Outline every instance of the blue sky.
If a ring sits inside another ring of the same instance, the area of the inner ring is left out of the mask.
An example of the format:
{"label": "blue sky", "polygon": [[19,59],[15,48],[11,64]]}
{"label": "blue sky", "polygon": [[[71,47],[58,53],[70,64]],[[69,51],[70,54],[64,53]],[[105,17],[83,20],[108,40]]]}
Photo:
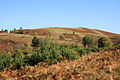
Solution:
{"label": "blue sky", "polygon": [[98,29],[106,31],[120,34],[120,0],[0,0],[0,29],[12,29],[16,28],[19,29],[19,27],[28,28],[34,28],[51,27],[83,27],[95,29]]}

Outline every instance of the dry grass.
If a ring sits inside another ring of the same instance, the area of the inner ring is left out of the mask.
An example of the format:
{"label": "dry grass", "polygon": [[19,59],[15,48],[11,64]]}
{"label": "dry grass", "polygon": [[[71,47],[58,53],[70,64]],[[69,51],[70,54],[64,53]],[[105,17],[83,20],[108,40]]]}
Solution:
{"label": "dry grass", "polygon": [[16,79],[17,80],[32,80],[30,79],[36,80],[40,79],[41,80],[119,80],[120,78],[120,50],[117,50],[113,51],[103,51],[96,53],[90,53],[87,55],[82,57],[78,60],[70,61],[66,61],[52,65],[50,66],[43,63],[44,64],[40,63],[39,65],[32,66],[28,66],[19,70],[10,70],[8,71],[6,70],[2,72],[0,72],[0,75],[1,79],[6,80]]}

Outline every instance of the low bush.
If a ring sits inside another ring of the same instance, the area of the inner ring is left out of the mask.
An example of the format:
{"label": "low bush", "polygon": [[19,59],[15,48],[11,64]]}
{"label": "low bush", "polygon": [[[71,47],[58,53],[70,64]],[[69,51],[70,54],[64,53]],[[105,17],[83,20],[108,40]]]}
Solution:
{"label": "low bush", "polygon": [[97,52],[101,50],[102,49],[97,47],[99,46],[94,46],[96,45],[92,46],[93,47],[89,48],[91,52]]}
{"label": "low bush", "polygon": [[39,38],[35,36],[34,37],[32,41],[32,43],[34,47],[38,47],[39,43]]}
{"label": "low bush", "polygon": [[67,47],[67,48],[64,46],[56,43],[50,42],[50,40],[49,39],[45,39],[45,40],[40,39],[40,49],[36,51],[32,54],[31,61],[33,62],[32,65],[34,65],[40,62],[45,62],[49,64],[53,64],[57,62],[57,61],[61,61],[63,59],[60,59],[64,57],[65,59],[72,60],[80,58],[79,57],[79,55],[74,53],[75,52],[74,49],[71,49]]}
{"label": "low bush", "polygon": [[20,69],[22,65],[23,67],[25,64],[24,60],[25,56],[26,55],[24,55],[22,50],[19,49],[15,51],[17,52],[14,54],[14,64],[13,64],[15,69],[18,68],[16,69]]}
{"label": "low bush", "polygon": [[113,44],[111,40],[107,37],[101,37],[98,41],[98,47],[101,48],[111,48]]}
{"label": "low bush", "polygon": [[59,38],[60,40],[64,40],[64,36],[62,35],[60,35]]}
{"label": "low bush", "polygon": [[13,60],[11,56],[5,53],[3,54],[1,54],[0,57],[0,70],[3,69],[10,67],[10,66],[13,62]]}
{"label": "low bush", "polygon": [[75,50],[74,49],[64,48],[65,49],[61,49],[61,53],[62,57],[63,57],[68,60],[74,60],[79,58],[79,55],[77,54],[75,54]]}

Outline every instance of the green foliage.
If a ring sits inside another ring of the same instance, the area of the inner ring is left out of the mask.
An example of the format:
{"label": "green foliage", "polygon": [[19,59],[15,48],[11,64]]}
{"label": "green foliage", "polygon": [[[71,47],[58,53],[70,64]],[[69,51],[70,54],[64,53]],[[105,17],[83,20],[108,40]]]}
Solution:
{"label": "green foliage", "polygon": [[39,44],[39,38],[35,36],[34,37],[32,41],[33,46],[37,47]]}
{"label": "green foliage", "polygon": [[36,64],[40,62],[45,62],[49,64],[55,63],[57,59],[58,60],[59,60],[60,52],[60,47],[57,45],[59,44],[46,42],[47,40],[44,41],[42,41],[40,47],[41,47],[40,50],[37,51],[32,54],[32,60],[34,64]]}
{"label": "green foliage", "polygon": [[101,48],[108,48],[112,47],[113,44],[111,40],[107,37],[101,37],[98,41],[98,47]]}
{"label": "green foliage", "polygon": [[90,52],[88,49],[84,48],[78,48],[77,47],[76,52],[77,50],[80,56],[85,55],[89,52]]}
{"label": "green foliage", "polygon": [[74,49],[72,49],[68,48],[70,47],[66,48],[62,45],[60,45],[56,43],[50,42],[50,39],[43,39],[45,40],[41,39],[40,40],[40,50],[36,51],[32,54],[31,59],[32,65],[34,65],[40,62],[45,62],[49,64],[53,64],[57,62],[55,61],[61,61],[61,57],[65,57],[63,58],[70,60],[78,59],[79,57],[79,56],[77,53],[76,55]]}
{"label": "green foliage", "polygon": [[35,31],[34,36],[37,36],[39,34],[36,32]]}
{"label": "green foliage", "polygon": [[5,32],[8,32],[7,28],[6,30],[5,28]]}
{"label": "green foliage", "polygon": [[59,38],[60,40],[64,40],[64,36],[62,35],[60,35]]}
{"label": "green foliage", "polygon": [[75,35],[75,32],[73,32],[73,35]]}
{"label": "green foliage", "polygon": [[79,55],[77,54],[75,54],[75,50],[74,49],[64,48],[61,50],[61,54],[65,59],[70,60],[74,60],[79,58]]}
{"label": "green foliage", "polygon": [[10,66],[13,62],[13,60],[11,56],[7,54],[4,54],[0,55],[0,70],[3,69],[10,67]]}
{"label": "green foliage", "polygon": [[102,49],[97,47],[99,46],[97,46],[93,45],[90,49],[91,52],[98,52]]}
{"label": "green foliage", "polygon": [[16,28],[14,28],[14,31],[16,31]]}
{"label": "green foliage", "polygon": [[18,49],[14,55],[14,68],[20,69],[22,65],[23,67],[25,65],[24,61],[25,55],[24,55],[22,50]]}
{"label": "green foliage", "polygon": [[83,44],[85,47],[89,47],[93,45],[94,44],[94,40],[91,36],[87,35],[84,37],[83,38]]}

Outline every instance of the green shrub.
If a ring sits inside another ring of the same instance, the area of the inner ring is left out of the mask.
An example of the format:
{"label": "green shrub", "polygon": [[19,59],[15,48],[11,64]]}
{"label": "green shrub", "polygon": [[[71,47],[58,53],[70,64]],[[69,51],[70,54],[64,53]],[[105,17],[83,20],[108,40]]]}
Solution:
{"label": "green shrub", "polygon": [[73,32],[73,35],[75,35],[75,32]]}
{"label": "green shrub", "polygon": [[93,37],[92,37],[88,35],[87,34],[84,38],[83,36],[83,46],[87,47],[91,47],[94,43],[94,41]]}
{"label": "green shrub", "polygon": [[35,35],[32,41],[32,43],[34,47],[38,47],[39,43],[39,37],[38,39]]}
{"label": "green shrub", "polygon": [[94,45],[90,48],[89,48],[91,52],[97,52],[101,50],[101,48],[97,48],[99,47]]}
{"label": "green shrub", "polygon": [[60,35],[59,38],[60,40],[64,40],[64,36],[62,35]]}
{"label": "green shrub", "polygon": [[7,54],[2,54],[0,57],[0,70],[3,69],[10,67],[10,66],[13,62],[13,60],[11,56]]}
{"label": "green shrub", "polygon": [[98,41],[98,47],[101,48],[111,48],[113,44],[111,40],[107,37],[101,37]]}
{"label": "green shrub", "polygon": [[68,48],[73,49],[74,49],[79,47],[77,43],[75,44],[71,44],[67,46]]}
{"label": "green shrub", "polygon": [[88,53],[88,49],[87,51],[86,48],[78,48],[77,50],[80,56],[85,55]]}
{"label": "green shrub", "polygon": [[44,39],[40,39],[40,49],[37,51],[36,51],[32,54],[31,59],[32,65],[34,65],[40,62],[45,62],[49,64],[53,64],[57,62],[55,61],[61,61],[62,60],[61,57],[65,57],[65,59],[72,60],[80,58],[79,57],[79,55],[77,54],[75,54],[75,50],[74,49],[70,49],[68,46],[67,48],[62,45],[60,45],[56,43],[51,42],[49,41],[51,40],[47,39],[42,40]]}
{"label": "green shrub", "polygon": [[33,53],[30,60],[30,65],[34,65],[38,64],[38,63],[43,61],[42,53],[38,52],[33,52]]}
{"label": "green shrub", "polygon": [[25,66],[25,62],[24,61],[25,55],[24,55],[22,50],[19,49],[15,51],[17,52],[14,54],[14,69],[17,69],[15,68],[19,69],[22,67],[20,66]]}
{"label": "green shrub", "polygon": [[52,43],[48,40],[47,39],[43,40],[40,39],[40,48],[41,46],[40,50],[37,51],[32,54],[32,59],[31,57],[33,63],[34,62],[36,64],[40,62],[45,62],[49,64],[56,63],[54,62],[58,61],[60,56],[61,56],[60,52],[60,48],[59,44],[55,43]]}
{"label": "green shrub", "polygon": [[63,48],[61,51],[62,56],[66,59],[69,60],[74,60],[79,58],[79,55],[77,54],[75,54],[75,50],[67,48]]}

